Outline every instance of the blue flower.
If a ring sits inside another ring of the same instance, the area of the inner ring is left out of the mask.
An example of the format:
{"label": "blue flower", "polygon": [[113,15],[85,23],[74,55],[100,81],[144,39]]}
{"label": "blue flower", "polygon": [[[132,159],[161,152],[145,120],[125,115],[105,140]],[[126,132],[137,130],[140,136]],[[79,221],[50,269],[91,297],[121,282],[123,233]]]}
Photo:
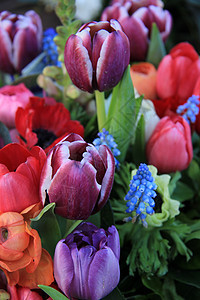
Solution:
{"label": "blue flower", "polygon": [[54,38],[57,34],[54,28],[49,28],[44,32],[43,37],[43,50],[46,54],[46,55],[43,60],[43,61],[45,64],[46,65],[50,65],[61,66],[61,62],[58,61],[58,54],[57,47],[54,41]]}
{"label": "blue flower", "polygon": [[118,145],[117,144],[114,140],[113,136],[107,131],[103,128],[101,133],[100,131],[98,134],[99,137],[94,140],[93,143],[93,144],[97,149],[98,150],[100,145],[107,145],[112,152],[115,160],[115,167],[118,168],[119,168],[120,163],[119,162],[116,158],[116,156],[119,156],[121,154],[119,149],[117,149]]}
{"label": "blue flower", "polygon": [[155,181],[147,165],[141,163],[136,173],[130,183],[130,189],[125,197],[127,209],[126,212],[134,215],[133,218],[129,217],[124,221],[128,221],[132,220],[134,223],[137,219],[140,220],[145,227],[147,227],[147,223],[145,219],[146,219],[147,214],[151,215],[155,212],[154,211],[155,202],[153,198],[155,198],[157,194],[156,195],[155,189],[156,191],[157,186],[154,181]]}
{"label": "blue flower", "polygon": [[179,106],[176,111],[179,114],[190,124],[190,123],[194,123],[196,120],[196,114],[197,116],[199,112],[199,108],[198,105],[200,104],[199,97],[200,96],[193,95],[189,98],[188,98],[187,102],[182,105]]}

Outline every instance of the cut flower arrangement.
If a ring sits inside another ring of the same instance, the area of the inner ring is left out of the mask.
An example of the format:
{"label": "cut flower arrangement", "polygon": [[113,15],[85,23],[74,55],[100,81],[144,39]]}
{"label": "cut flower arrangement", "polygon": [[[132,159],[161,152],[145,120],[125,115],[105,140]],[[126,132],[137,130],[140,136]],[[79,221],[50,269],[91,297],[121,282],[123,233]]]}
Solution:
{"label": "cut flower arrangement", "polygon": [[129,300],[162,299],[200,299],[200,97],[200,58],[194,46],[185,40],[168,49],[166,43],[173,27],[173,17],[161,0],[112,0],[107,7],[100,6],[99,17],[85,23],[76,17],[76,4],[74,0],[57,0],[55,10],[62,25],[44,31],[41,19],[37,12],[30,10],[23,15],[8,11],[0,11],[0,66],[1,76],[0,99],[0,299],[18,300],[23,299],[51,299],[55,300],[74,299],[98,300],[103,299]]}

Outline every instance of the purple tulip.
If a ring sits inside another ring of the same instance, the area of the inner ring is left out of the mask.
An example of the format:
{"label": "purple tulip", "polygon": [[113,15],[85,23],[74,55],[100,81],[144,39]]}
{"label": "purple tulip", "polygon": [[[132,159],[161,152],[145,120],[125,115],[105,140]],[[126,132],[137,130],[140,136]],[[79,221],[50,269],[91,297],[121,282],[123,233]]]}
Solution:
{"label": "purple tulip", "polygon": [[115,4],[113,3],[118,3],[122,5],[125,5],[128,1],[131,5],[129,11],[130,14],[132,14],[138,9],[141,7],[147,7],[151,5],[163,7],[164,5],[163,1],[161,0],[112,0],[111,5]]}
{"label": "purple tulip", "polygon": [[125,33],[129,39],[130,45],[130,56],[131,61],[142,61],[146,59],[151,33],[152,24],[156,23],[161,35],[162,40],[165,42],[171,31],[172,25],[172,18],[169,12],[161,7],[160,6],[150,5],[146,7],[141,7],[132,13],[132,5],[130,1],[128,1],[123,5],[119,4],[121,3],[116,3],[111,6],[106,7],[102,14],[101,19],[103,21],[109,20],[114,18],[119,21]]}
{"label": "purple tulip", "polygon": [[106,232],[104,229],[99,229],[94,225],[90,223],[82,223],[70,234],[68,235],[66,239],[60,240],[56,246],[54,258],[54,272],[55,278],[59,287],[64,293],[65,295],[71,299],[80,299],[97,300],[102,298],[109,294],[118,284],[120,276],[119,260],[120,252],[120,247],[119,236],[115,226],[110,226]]}
{"label": "purple tulip", "polygon": [[115,20],[109,20],[111,21],[99,22],[91,22],[83,25],[76,34],[71,35],[68,39],[65,46],[64,59],[66,68],[72,81],[78,88],[91,93],[95,90],[104,91],[111,89],[119,82],[125,70],[129,63],[130,57],[130,51],[129,40],[122,30],[120,24]]}
{"label": "purple tulip", "polygon": [[19,15],[13,14],[7,11],[0,12],[0,38],[1,42],[0,53],[0,70],[6,73],[12,74],[16,73],[20,73],[23,68],[30,62],[40,53],[42,45],[42,35],[43,35],[41,19],[37,13],[31,10],[26,12],[25,15]]}
{"label": "purple tulip", "polygon": [[69,219],[87,219],[92,214],[96,213],[104,206],[107,201],[111,191],[114,178],[115,162],[113,154],[108,147],[104,145],[100,146],[98,150],[91,144],[86,143],[79,135],[73,133],[69,135],[51,149],[49,153],[41,175],[41,197],[44,204],[47,192],[50,202],[56,202],[55,212],[60,215]]}

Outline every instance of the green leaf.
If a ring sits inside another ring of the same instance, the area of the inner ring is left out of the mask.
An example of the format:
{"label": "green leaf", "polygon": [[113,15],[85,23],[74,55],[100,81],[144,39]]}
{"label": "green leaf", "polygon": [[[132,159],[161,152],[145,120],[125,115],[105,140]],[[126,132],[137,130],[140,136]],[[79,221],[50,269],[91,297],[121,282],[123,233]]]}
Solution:
{"label": "green leaf", "polygon": [[169,271],[170,277],[174,278],[173,279],[188,285],[190,285],[200,289],[200,271],[198,270],[187,270],[171,268]]}
{"label": "green leaf", "polygon": [[118,288],[115,288],[110,294],[103,298],[101,299],[104,300],[125,300],[124,296],[123,296]]}
{"label": "green leaf", "polygon": [[155,67],[158,67],[159,64],[162,59],[166,54],[166,50],[163,42],[158,28],[156,24],[154,22],[152,25],[150,42],[147,55],[147,62],[153,63]]}
{"label": "green leaf", "polygon": [[0,136],[1,136],[3,140],[5,145],[6,145],[12,142],[9,131],[5,124],[0,121]]}
{"label": "green leaf", "polygon": [[114,217],[112,209],[110,202],[110,201],[109,199],[103,208],[102,208],[100,212],[101,218],[101,228],[103,228],[107,230],[108,227],[115,224]]}
{"label": "green leaf", "polygon": [[132,139],[134,139],[135,133],[136,128],[135,127],[138,112],[141,104],[141,100],[135,98],[133,84],[130,75],[130,66],[128,66],[121,80],[118,84],[113,90],[113,92],[109,109],[107,117],[107,124],[106,128],[108,128],[109,133],[113,135],[121,153],[118,158],[120,162],[124,161],[128,148]]}
{"label": "green leaf", "polygon": [[46,249],[50,254],[53,257],[56,245],[61,238],[61,234],[57,219],[54,213],[55,203],[51,203],[44,207],[43,209],[37,217],[33,219],[31,219],[31,226],[32,228],[37,230],[40,236],[42,243],[42,247]]}
{"label": "green leaf", "polygon": [[69,298],[68,298],[58,291],[54,289],[51,287],[43,285],[38,285],[39,289],[40,288],[54,300],[67,300],[67,299],[69,300]]}
{"label": "green leaf", "polygon": [[172,198],[180,201],[181,202],[191,199],[192,199],[195,194],[195,191],[187,185],[184,183],[180,181],[181,182],[177,182],[176,187],[172,195]]}
{"label": "green leaf", "polygon": [[144,117],[142,114],[137,125],[135,137],[134,143],[132,147],[132,155],[133,161],[137,164],[139,164],[141,162],[145,163],[146,162],[145,147],[146,143],[145,142],[145,122]]}

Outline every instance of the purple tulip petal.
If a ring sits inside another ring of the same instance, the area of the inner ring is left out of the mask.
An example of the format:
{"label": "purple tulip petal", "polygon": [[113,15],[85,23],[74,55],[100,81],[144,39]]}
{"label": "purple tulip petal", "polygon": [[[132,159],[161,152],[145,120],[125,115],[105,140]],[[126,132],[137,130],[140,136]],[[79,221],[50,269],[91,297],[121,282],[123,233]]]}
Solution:
{"label": "purple tulip petal", "polygon": [[69,134],[60,141],[59,144],[66,141],[70,142],[79,141],[84,141],[82,137],[80,135],[73,133],[71,133]]}
{"label": "purple tulip petal", "polygon": [[70,250],[69,249],[67,245],[66,246],[65,241],[64,239],[59,241],[55,249],[54,260],[54,275],[57,283],[60,289],[69,297],[69,291],[74,274],[74,268]]}
{"label": "purple tulip petal", "polygon": [[21,72],[22,69],[30,62],[36,57],[39,52],[37,38],[34,28],[31,28],[31,24],[30,23],[30,27],[21,29],[15,34],[13,42],[13,51],[14,49],[13,56],[13,60],[15,68],[17,72]]}
{"label": "purple tulip petal", "polygon": [[30,10],[26,12],[25,15],[26,16],[31,19],[33,24],[34,24],[37,29],[36,30],[36,35],[38,48],[39,51],[41,47],[42,48],[43,31],[42,22],[40,17],[35,11],[31,10]]}
{"label": "purple tulip petal", "polygon": [[57,204],[55,211],[60,215],[66,217],[70,219],[87,219],[90,215],[96,203],[100,190],[101,186],[96,182],[96,171],[94,167],[89,163],[81,164],[81,162],[69,160],[66,164],[62,165],[59,170],[55,175],[51,183],[48,193],[50,202],[56,202]]}
{"label": "purple tulip petal", "polygon": [[114,177],[115,165],[115,161],[112,153],[108,147],[104,145],[101,145],[99,148],[99,153],[103,160],[106,167],[106,172],[103,179],[101,188],[99,200],[93,212],[94,213],[95,213],[101,209],[105,204],[110,194],[112,188]]}
{"label": "purple tulip petal", "polygon": [[[125,70],[129,63],[130,55],[130,48],[128,39],[125,34],[121,31],[113,31],[105,40],[101,48],[100,55],[97,63],[96,74],[96,78],[99,91],[103,91],[108,90],[112,88],[118,83],[122,76]],[[115,51],[112,50],[115,49]]]}
{"label": "purple tulip petal", "polygon": [[92,164],[95,168],[97,170],[97,174],[96,178],[98,183],[101,184],[106,171],[107,165],[105,165],[104,161],[100,155],[97,149],[93,146],[88,146],[86,150],[91,155],[92,159]]}
{"label": "purple tulip petal", "polygon": [[66,68],[69,74],[72,81],[75,85],[81,89],[89,92],[93,92],[92,84],[93,70],[88,51],[83,45],[83,42],[79,36],[75,35],[71,35],[68,39],[65,46],[64,59]]}
{"label": "purple tulip petal", "polygon": [[85,246],[87,247],[84,247],[79,250],[76,248],[71,250],[71,256],[73,261],[74,267],[74,273],[77,275],[73,278],[70,289],[70,294],[74,297],[72,298],[83,299],[90,299],[89,291],[88,286],[88,274],[90,266],[91,263],[94,257],[96,250],[94,247],[90,246]]}
{"label": "purple tulip petal", "polygon": [[131,56],[131,61],[139,60],[140,61],[144,60],[146,56],[148,47],[148,34],[149,30],[148,30],[140,19],[132,16],[124,19],[120,21],[125,33],[128,37],[130,42]]}
{"label": "purple tulip petal", "polygon": [[120,255],[120,244],[119,235],[117,230],[115,226],[112,225],[112,226],[108,228],[107,233],[108,231],[107,246],[112,249],[113,252],[119,261]]}
{"label": "purple tulip petal", "polygon": [[157,25],[162,37],[163,41],[165,41],[169,35],[171,31],[172,25],[172,17],[168,10],[163,10],[161,7],[149,6],[149,10],[150,10],[153,16],[154,20],[153,20]]}
{"label": "purple tulip petal", "polygon": [[0,28],[0,39],[1,43],[0,52],[0,69],[5,72],[8,73],[12,74],[14,73],[14,69],[12,59],[12,43],[10,38],[7,32],[2,28]]}
{"label": "purple tulip petal", "polygon": [[98,300],[104,297],[110,293],[117,285],[119,281],[120,275],[119,262],[118,260],[110,248],[104,248],[106,249],[99,250],[95,255],[89,269],[88,283],[88,287],[90,292],[90,298],[88,299],[94,300]]}
{"label": "purple tulip petal", "polygon": [[99,249],[104,248],[107,241],[107,236],[105,230],[103,228],[99,228],[101,229],[95,231],[92,235],[92,241],[95,248],[99,250]]}

